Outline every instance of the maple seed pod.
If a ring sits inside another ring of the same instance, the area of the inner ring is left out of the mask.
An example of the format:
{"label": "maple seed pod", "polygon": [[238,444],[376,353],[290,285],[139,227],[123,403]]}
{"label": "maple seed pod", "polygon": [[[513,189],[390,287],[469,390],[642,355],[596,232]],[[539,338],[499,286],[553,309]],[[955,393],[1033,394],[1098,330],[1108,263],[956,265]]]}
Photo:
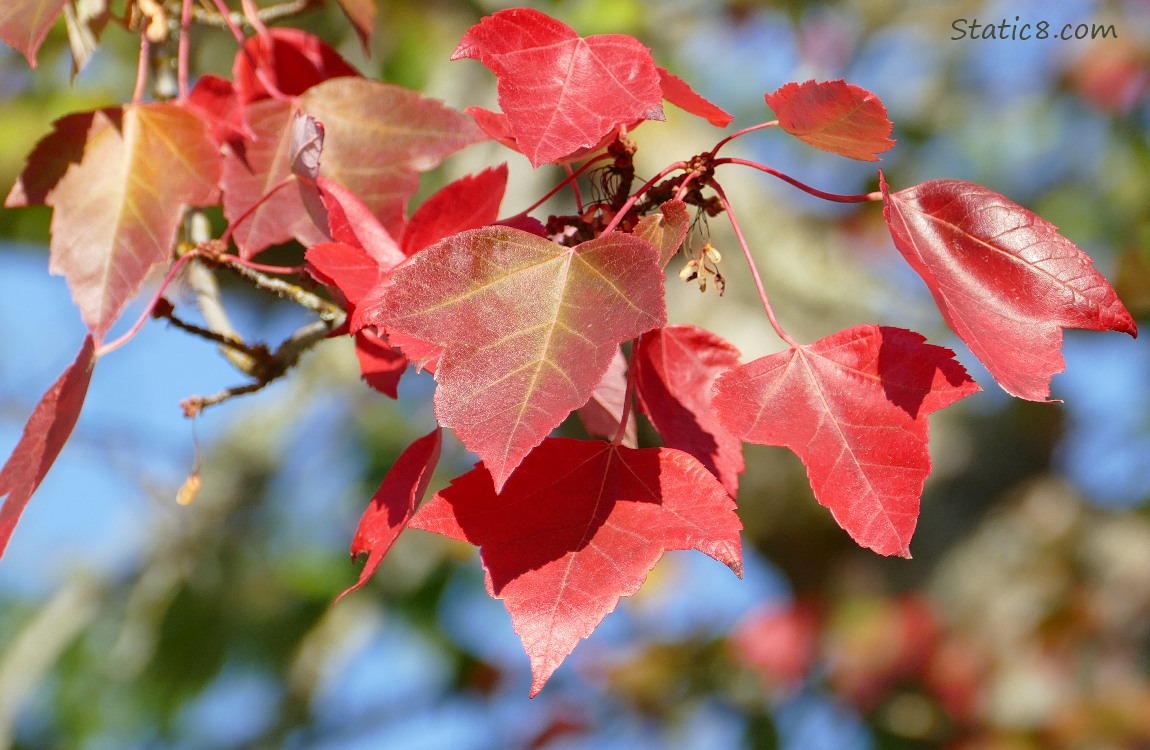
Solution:
{"label": "maple seed pod", "polygon": [[178,491],[176,497],[177,503],[182,506],[188,506],[194,501],[202,485],[202,480],[197,471],[188,476]]}
{"label": "maple seed pod", "polygon": [[694,259],[690,259],[679,272],[679,278],[684,281],[690,281],[694,279],[697,274],[698,265],[698,261]]}

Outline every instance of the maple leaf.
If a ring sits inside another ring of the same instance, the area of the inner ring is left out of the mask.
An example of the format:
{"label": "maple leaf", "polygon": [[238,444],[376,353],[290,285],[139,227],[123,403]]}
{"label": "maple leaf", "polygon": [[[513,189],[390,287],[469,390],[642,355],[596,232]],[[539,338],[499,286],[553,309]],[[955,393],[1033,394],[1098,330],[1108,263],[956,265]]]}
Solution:
{"label": "maple leaf", "polygon": [[632,235],[612,234],[569,248],[517,229],[494,225],[453,235],[419,253],[393,273],[379,305],[369,316],[376,325],[444,347],[436,370],[435,410],[440,424],[454,428],[461,440],[484,460],[500,488],[523,458],[573,410],[585,404],[607,370],[618,344],[666,322],[663,281],[654,247]]}
{"label": "maple leaf", "polygon": [[52,205],[50,272],[64,275],[84,321],[99,341],[140,287],[152,267],[169,261],[180,222],[188,205],[212,205],[218,196],[219,154],[200,119],[176,103],[147,103],[66,116],[55,123],[53,132],[40,141],[29,157],[27,166],[7,198],[5,206]]}
{"label": "maple leaf", "polygon": [[773,93],[765,95],[766,103],[775,113],[782,129],[810,145],[822,150],[859,160],[879,161],[877,154],[892,148],[895,143],[890,137],[893,127],[881,102],[872,92],[840,80],[821,82],[788,83]]}
{"label": "maple leaf", "polygon": [[741,577],[740,525],[734,502],[705,468],[689,455],[669,448],[631,449],[602,442],[549,438],[531,453],[498,493],[484,464],[454,480],[449,487],[430,498],[409,525],[479,545],[490,594],[503,600],[532,663],[534,697],[564,659],[616,606],[620,597],[634,594],[665,551],[695,549],[727,565]]}
{"label": "maple leaf", "polygon": [[391,345],[386,337],[380,335],[370,328],[364,328],[354,334],[355,342],[355,351],[363,379],[370,387],[383,393],[393,399],[398,399],[398,385],[409,363],[408,359],[404,352]]}
{"label": "maple leaf", "polygon": [[711,406],[711,389],[716,378],[739,364],[739,352],[733,345],[709,331],[692,326],[669,326],[647,332],[640,337],[633,356],[637,395],[640,406],[667,446],[681,450],[693,456],[718,478],[732,497],[737,495],[738,477],[745,469],[741,440],[729,433],[720,423]]}
{"label": "maple leaf", "polygon": [[514,141],[535,167],[559,160],[580,149],[594,145],[617,128],[641,120],[663,120],[661,79],[648,49],[631,36],[604,35],[581,38],[574,29],[538,11],[520,8],[500,11],[481,20],[466,33],[451,59],[476,58],[497,76],[498,99]]}
{"label": "maple leaf", "polygon": [[39,486],[69,438],[78,418],[86,396],[96,358],[94,338],[88,334],[75,360],[44,395],[36,407],[25,426],[21,437],[9,459],[0,470],[0,496],[5,498],[0,510],[0,555],[2,555],[20,517],[31,497]]}
{"label": "maple leaf", "polygon": [[749,442],[789,447],[804,462],[816,498],[856,542],[881,554],[909,556],[909,543],[917,521],[921,492],[930,470],[927,415],[980,390],[948,349],[924,343],[924,336],[903,329],[869,325],[850,328],[813,343],[761,358],[727,372],[716,380],[712,403],[723,425],[733,434]]}
{"label": "maple leaf", "polygon": [[[617,349],[607,370],[586,404],[579,408],[577,412],[589,435],[612,440],[618,430],[624,409],[627,393],[627,363],[621,349]],[[628,422],[624,432],[622,444],[632,448],[637,447],[637,421],[632,410],[628,415]]]}
{"label": "maple leaf", "polygon": [[690,226],[690,215],[686,203],[679,200],[669,200],[660,205],[660,215],[651,214],[643,217],[633,230],[633,234],[646,240],[658,248],[660,252],[660,267],[665,267],[679,250]]}
{"label": "maple leaf", "polygon": [[732,122],[734,117],[697,93],[682,79],[662,67],[657,67],[663,96],[668,101],[682,109],[706,120],[711,124],[717,127],[724,128]]}
{"label": "maple leaf", "polygon": [[65,6],[67,0],[6,0],[0,7],[0,39],[24,55],[30,67],[37,68],[36,55],[46,36]]}
{"label": "maple leaf", "polygon": [[404,253],[409,256],[449,235],[494,223],[498,218],[498,211],[505,192],[508,173],[506,163],[497,167],[486,169],[479,173],[465,176],[449,184],[428,198],[412,215],[406,224],[400,242]]}
{"label": "maple leaf", "polygon": [[880,173],[886,220],[896,247],[928,286],[948,325],[969,347],[1007,393],[1029,400],[1046,401],[1052,376],[1066,368],[1060,351],[1063,327],[1122,331],[1136,337],[1137,325],[1104,277],[1095,270],[1089,256],[1057,232],[1057,227],[1032,212],[983,186],[958,180],[931,181],[892,194]]}
{"label": "maple leaf", "polygon": [[244,119],[244,111],[231,81],[209,74],[200,76],[185,101],[185,106],[199,116],[207,126],[210,137],[218,145],[229,144],[232,148],[241,149],[245,139],[253,137]]}
{"label": "maple leaf", "polygon": [[406,526],[424,497],[440,455],[441,445],[441,430],[437,427],[430,433],[416,440],[402,453],[389,470],[370,502],[361,519],[351,545],[352,558],[367,553],[368,558],[357,582],[339,595],[335,602],[364,585],[374,573],[396,539]]}
{"label": "maple leaf", "polygon": [[280,94],[291,97],[302,93],[324,81],[344,76],[359,77],[360,73],[332,48],[314,35],[298,29],[278,27],[248,38],[233,62],[233,78],[239,99],[246,105],[272,96],[263,80],[270,82]]}
{"label": "maple leaf", "polygon": [[270,246],[294,239],[307,246],[326,241],[327,235],[307,209],[303,191],[307,189],[292,173],[292,135],[295,112],[290,101],[266,99],[246,106],[247,123],[252,136],[241,149],[227,148],[224,154],[221,180],[224,213],[232,227],[232,238],[244,258],[250,258]]}

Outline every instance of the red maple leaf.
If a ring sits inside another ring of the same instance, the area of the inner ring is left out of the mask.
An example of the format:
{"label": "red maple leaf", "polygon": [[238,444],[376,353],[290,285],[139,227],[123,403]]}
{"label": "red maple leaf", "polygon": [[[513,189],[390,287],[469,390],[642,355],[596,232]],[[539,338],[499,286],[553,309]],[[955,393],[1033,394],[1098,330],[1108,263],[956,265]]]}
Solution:
{"label": "red maple leaf", "polygon": [[926,283],[949,326],[958,334],[1006,391],[1021,398],[1042,401],[1048,397],[1051,377],[1066,367],[1060,351],[1063,327],[1121,331],[1137,336],[1136,324],[1105,278],[1094,269],[1091,258],[1058,232],[1054,225],[1021,206],[978,184],[955,180],[930,181],[892,194],[883,179],[884,214],[896,247]]}
{"label": "red maple leaf", "polygon": [[479,545],[490,594],[503,600],[533,665],[533,697],[580,640],[588,636],[623,596],[635,593],[665,551],[696,549],[727,565],[741,577],[740,525],[734,503],[714,477],[691,456],[669,448],[631,449],[602,442],[551,438],[531,453],[498,494],[482,463],[428,500],[409,525]]}
{"label": "red maple leaf", "polygon": [[336,77],[351,76],[357,77],[361,74],[332,48],[317,37],[302,30],[284,27],[277,27],[248,38],[233,62],[233,78],[239,99],[245,104],[272,97],[264,82],[270,82],[282,96],[295,96],[322,82]]}
{"label": "red maple leaf", "polygon": [[84,321],[99,341],[129,301],[133,298],[153,267],[168,262],[185,209],[192,205],[212,205],[218,198],[219,154],[201,119],[175,103],[147,103],[66,116],[54,124],[54,131],[40,141],[4,204],[9,207],[47,204],[52,206],[50,272],[64,275]]}
{"label": "red maple leaf", "polygon": [[688,83],[664,68],[658,66],[661,87],[664,99],[686,111],[707,120],[711,124],[717,127],[724,128],[732,122],[734,117],[693,90]]}
{"label": "red maple leaf", "polygon": [[492,226],[456,234],[414,255],[410,262],[395,271],[382,291],[382,303],[368,314],[374,324],[445,348],[437,368],[436,413],[441,425],[453,428],[465,445],[484,460],[500,488],[521,460],[575,409],[585,404],[607,370],[618,344],[666,322],[663,282],[655,247],[629,234],[609,234],[570,248],[510,227]]}
{"label": "red maple leaf", "polygon": [[44,395],[25,425],[21,438],[0,472],[0,496],[5,498],[0,510],[0,556],[4,550],[24,509],[66,443],[77,421],[86,396],[96,357],[94,339],[90,334],[85,339],[76,359]]}
{"label": "red maple leaf", "polygon": [[733,436],[721,425],[710,404],[712,386],[716,378],[739,364],[739,352],[733,345],[709,331],[692,326],[670,326],[646,332],[639,340],[633,356],[638,402],[666,445],[690,453],[718,478],[732,497],[737,495],[738,477],[745,469],[741,440]]}
{"label": "red maple leaf", "polygon": [[408,524],[424,496],[439,458],[441,446],[441,431],[438,427],[430,433],[416,440],[396,460],[373,496],[361,519],[351,545],[352,557],[367,553],[369,557],[357,582],[339,595],[335,601],[363,586],[372,576],[398,536]]}
{"label": "red maple leaf", "polygon": [[788,83],[773,93],[765,95],[766,102],[776,114],[782,129],[816,148],[858,160],[879,161],[877,154],[890,149],[895,143],[890,137],[893,127],[881,102],[873,93],[841,80],[822,82]]}
{"label": "red maple leaf", "polygon": [[767,356],[732,370],[717,379],[712,403],[724,427],[748,442],[789,447],[804,462],[816,499],[831,511],[836,521],[856,542],[881,554],[909,556],[909,543],[917,521],[921,492],[930,470],[927,415],[979,390],[948,349],[924,343],[922,335],[902,329],[869,325],[850,328],[810,344]]}
{"label": "red maple leaf", "polygon": [[498,218],[498,211],[505,193],[508,173],[506,163],[472,175],[467,175],[450,183],[423,202],[406,223],[400,240],[403,251],[409,256],[449,235],[494,223]]}
{"label": "red maple leaf", "polygon": [[661,105],[663,95],[659,74],[648,49],[630,35],[604,35],[581,38],[574,29],[538,11],[520,8],[500,11],[485,18],[466,33],[451,59],[477,58],[498,77],[498,99],[514,141],[535,167],[563,159],[577,150],[593,146],[617,128],[645,119],[664,120]]}

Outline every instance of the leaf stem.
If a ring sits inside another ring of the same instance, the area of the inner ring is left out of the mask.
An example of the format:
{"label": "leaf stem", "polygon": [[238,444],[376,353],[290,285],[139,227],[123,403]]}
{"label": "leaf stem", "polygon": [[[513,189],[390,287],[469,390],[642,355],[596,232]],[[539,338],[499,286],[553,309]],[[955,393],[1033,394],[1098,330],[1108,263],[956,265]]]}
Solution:
{"label": "leaf stem", "polygon": [[180,26],[180,36],[178,42],[177,65],[177,76],[178,94],[181,101],[188,97],[190,44],[189,33],[191,25],[191,18],[192,0],[182,0]]}
{"label": "leaf stem", "polygon": [[758,270],[744,235],[738,222],[735,213],[720,184],[712,179],[709,183],[710,188],[714,189],[726,213],[749,266],[755,284],[768,319],[773,329],[782,339],[793,347],[798,347],[802,345],[788,334],[781,326],[770,304]]}
{"label": "leaf stem", "polygon": [[753,168],[776,177],[809,194],[825,200],[842,203],[858,203],[878,201],[882,201],[882,192],[876,191],[864,194],[846,195],[825,192],[812,187],[786,174],[766,165],[756,162],[739,158],[724,158],[713,161],[715,166],[726,164],[736,164]]}
{"label": "leaf stem", "polygon": [[614,446],[620,445],[625,438],[632,405],[635,387],[633,360],[638,341],[636,337],[631,343],[627,366],[627,374],[625,390],[619,425],[617,431],[610,444]]}
{"label": "leaf stem", "polygon": [[140,317],[127,332],[117,339],[109,343],[100,345],[94,354],[98,358],[119,348],[132,339],[141,329],[146,321],[153,317],[153,312],[163,297],[165,291],[184,264],[193,258],[202,256],[201,251],[194,249],[179,256],[169,270],[152,299],[148,303]]}
{"label": "leaf stem", "polygon": [[132,98],[132,104],[139,104],[143,98],[147,85],[150,62],[150,42],[147,36],[146,29],[141,29],[140,34],[140,49],[137,76]]}
{"label": "leaf stem", "polygon": [[645,183],[634,193],[628,199],[620,208],[610,222],[604,229],[601,235],[608,235],[616,229],[628,212],[641,197],[653,186],[663,179],[669,174],[677,170],[686,169],[688,165],[685,161],[678,161],[666,167]]}
{"label": "leaf stem", "polygon": [[[570,184],[577,209],[577,213],[581,215],[584,209],[581,193],[578,184],[576,175],[569,164],[564,164],[563,168],[567,175],[565,182]],[[585,164],[581,171],[587,166]],[[588,164],[592,163],[589,160]]]}
{"label": "leaf stem", "polygon": [[710,152],[711,156],[715,156],[723,146],[735,139],[752,132],[768,128],[779,126],[778,120],[771,121],[762,123],[745,128],[729,135],[724,138],[717,143]]}

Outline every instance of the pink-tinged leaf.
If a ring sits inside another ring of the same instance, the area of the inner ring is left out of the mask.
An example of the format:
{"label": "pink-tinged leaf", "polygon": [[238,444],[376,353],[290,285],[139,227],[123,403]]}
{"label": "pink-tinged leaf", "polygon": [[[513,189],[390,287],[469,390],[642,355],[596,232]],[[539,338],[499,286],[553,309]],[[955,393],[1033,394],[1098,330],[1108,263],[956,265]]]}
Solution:
{"label": "pink-tinged leaf", "polygon": [[487,169],[477,174],[463,177],[449,184],[427,199],[413,214],[405,226],[401,241],[403,252],[409,256],[449,235],[494,223],[498,218],[498,212],[506,188],[507,168],[504,164],[497,167]]}
{"label": "pink-tinged leaf", "polygon": [[956,180],[931,181],[892,194],[883,179],[884,214],[896,247],[928,286],[944,318],[1007,392],[1025,399],[1043,401],[1048,397],[1051,378],[1066,367],[1060,351],[1063,327],[1121,331],[1136,337],[1137,325],[1106,279],[1094,269],[1091,258],[1057,231],[1057,227],[1023,207],[980,185]]}
{"label": "pink-tinged leaf", "polygon": [[352,23],[361,41],[362,46],[365,53],[370,53],[370,38],[374,29],[376,13],[376,0],[337,0],[344,13]]}
{"label": "pink-tinged leaf", "polygon": [[580,640],[588,636],[623,596],[634,594],[665,551],[695,549],[719,561],[741,576],[740,524],[732,498],[694,458],[666,447],[636,450],[600,442],[552,438],[531,453],[498,494],[484,465],[454,480],[449,487],[433,496],[410,522],[413,526],[479,545],[490,594],[503,600],[533,666],[533,697]]}
{"label": "pink-tinged leaf", "polygon": [[85,339],[76,359],[44,395],[25,425],[22,436],[8,460],[0,470],[0,496],[5,498],[0,510],[0,556],[4,550],[22,513],[69,438],[78,418],[86,396],[95,360],[95,342],[90,334]]}
{"label": "pink-tinged leaf", "polygon": [[[622,417],[627,390],[627,363],[621,349],[617,349],[607,371],[587,402],[577,412],[589,435],[611,440],[615,437]],[[629,411],[622,444],[628,447],[637,447],[637,422],[634,411]]]}
{"label": "pink-tinged leaf", "polygon": [[418,439],[405,450],[392,466],[374,495],[360,522],[351,545],[351,553],[353,557],[366,553],[368,558],[357,583],[342,592],[335,601],[360,588],[370,579],[395,540],[407,525],[423,498],[439,458],[441,446],[441,431],[438,427],[430,433]]}
{"label": "pink-tinged leaf", "polygon": [[514,228],[492,226],[456,234],[418,253],[394,273],[371,319],[378,325],[445,348],[436,371],[435,409],[441,425],[453,428],[464,443],[484,460],[500,488],[517,465],[573,410],[585,404],[605,374],[619,344],[665,322],[664,290],[657,252],[649,243],[630,235],[612,234],[569,248]]}
{"label": "pink-tinged leaf", "polygon": [[32,69],[37,66],[36,55],[45,38],[66,4],[66,0],[5,0],[0,6],[0,39],[23,55]]}
{"label": "pink-tinged leaf", "polygon": [[393,399],[398,399],[398,385],[409,363],[405,354],[390,344],[386,338],[380,336],[370,328],[365,328],[355,333],[355,349],[363,380],[372,388],[383,393]]}
{"label": "pink-tinged leaf", "polygon": [[180,222],[188,206],[213,204],[218,196],[219,153],[199,118],[175,103],[149,103],[68,116],[55,123],[55,129],[38,144],[6,202],[8,207],[41,204],[52,205],[50,272],[64,275],[84,320],[96,338],[100,339],[137,291],[152,268],[170,259]]}
{"label": "pink-tinged leaf", "polygon": [[248,124],[254,136],[241,151],[231,148],[225,150],[222,177],[224,215],[233,224],[232,237],[244,258],[250,258],[270,246],[296,239],[306,247],[327,240],[327,235],[307,209],[299,180],[291,173],[292,125],[296,116],[289,102],[268,98],[247,106]]}
{"label": "pink-tinged leaf", "polygon": [[248,38],[243,49],[237,53],[233,66],[233,77],[240,100],[245,104],[266,99],[271,96],[261,76],[272,83],[279,92],[288,96],[296,96],[324,81],[339,77],[358,77],[360,73],[332,48],[312,34],[293,28],[278,27],[269,29],[269,34],[258,34]]}
{"label": "pink-tinged leaf", "polygon": [[646,240],[660,250],[660,265],[664,268],[679,250],[690,226],[690,215],[686,203],[678,200],[669,200],[660,205],[660,215],[651,214],[643,217],[633,230],[633,234]]}
{"label": "pink-tinged leaf", "polygon": [[657,67],[663,95],[665,100],[688,112],[704,119],[716,127],[725,128],[733,121],[734,117],[693,90],[688,83],[662,67]]}
{"label": "pink-tinged leaf", "polygon": [[892,148],[895,143],[890,137],[893,127],[879,98],[865,89],[840,80],[822,82],[788,83],[773,93],[765,96],[767,105],[775,112],[781,128],[808,144],[822,150],[863,161],[879,161],[877,154]]}
{"label": "pink-tinged leaf", "polygon": [[733,434],[749,442],[789,447],[804,462],[816,500],[829,509],[837,522],[859,544],[885,555],[909,556],[909,543],[917,521],[921,492],[930,470],[927,415],[979,390],[949,349],[927,344],[921,335],[902,329],[869,325],[850,328],[813,343],[761,358],[727,372],[716,381],[712,403],[723,425]]}
{"label": "pink-tinged leaf", "polygon": [[667,446],[681,450],[693,456],[717,477],[733,498],[738,494],[738,477],[745,469],[741,440],[728,432],[720,423],[711,406],[711,390],[716,378],[739,365],[739,351],[730,343],[710,332],[693,326],[669,326],[644,333],[639,340],[633,356],[638,402]]}
{"label": "pink-tinged leaf", "polygon": [[394,237],[400,236],[408,201],[418,188],[418,173],[437,167],[444,158],[473,143],[484,140],[484,136],[471,119],[439,102],[402,87],[358,78],[336,78],[313,87],[299,98],[301,108],[325,126],[324,156],[321,174],[346,187],[360,199]]}
{"label": "pink-tinged leaf", "polygon": [[663,120],[661,79],[648,49],[631,36],[605,35],[580,38],[574,29],[533,9],[510,9],[491,14],[467,32],[451,59],[476,58],[498,76],[498,100],[517,144],[535,167],[559,160],[580,149],[594,145],[621,126],[645,119]]}

